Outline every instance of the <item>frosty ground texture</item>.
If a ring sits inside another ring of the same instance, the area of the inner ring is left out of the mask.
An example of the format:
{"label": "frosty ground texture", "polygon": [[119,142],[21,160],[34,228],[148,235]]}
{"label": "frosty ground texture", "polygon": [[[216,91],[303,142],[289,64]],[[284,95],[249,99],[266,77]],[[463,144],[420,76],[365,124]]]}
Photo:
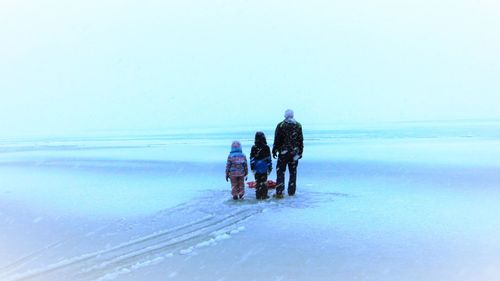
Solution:
{"label": "frosty ground texture", "polygon": [[[239,139],[248,155],[254,130],[149,134],[138,135],[133,133],[56,137],[5,138],[0,141],[0,280],[243,280],[473,280],[500,281],[500,139],[498,122],[481,123],[417,124],[305,131],[305,153],[299,165],[297,196],[278,200],[257,201],[249,188],[245,200],[237,202],[230,201],[230,188],[223,178],[225,161],[232,139]],[[272,137],[272,129],[265,134]]]}

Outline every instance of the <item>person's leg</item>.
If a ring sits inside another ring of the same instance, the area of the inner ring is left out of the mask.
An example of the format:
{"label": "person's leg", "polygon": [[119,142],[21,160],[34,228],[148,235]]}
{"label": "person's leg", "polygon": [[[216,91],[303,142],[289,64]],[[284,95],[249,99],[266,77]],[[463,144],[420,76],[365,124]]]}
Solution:
{"label": "person's leg", "polygon": [[256,183],[258,190],[258,199],[266,199],[267,195],[267,174],[257,174],[256,176],[257,180]]}
{"label": "person's leg", "polygon": [[261,199],[261,192],[260,187],[261,189],[260,182],[260,178],[259,174],[255,174],[255,187],[256,195],[256,199]]}
{"label": "person's leg", "polygon": [[284,187],[285,175],[287,163],[286,158],[284,155],[279,155],[276,168],[277,178],[276,193],[278,194],[282,194]]}
{"label": "person's leg", "polygon": [[267,178],[268,178],[267,174],[263,174],[262,177],[262,182],[263,182],[262,186],[261,195],[261,199],[267,199],[268,197],[268,193]]}
{"label": "person's leg", "polygon": [[292,157],[288,163],[289,171],[290,175],[288,187],[288,193],[291,197],[292,196],[295,194],[296,190],[296,180],[297,174],[298,160],[294,160]]}
{"label": "person's leg", "polygon": [[261,177],[261,174],[255,174],[255,183],[256,195],[256,199],[261,199],[262,195]]}
{"label": "person's leg", "polygon": [[259,181],[259,176],[258,174],[254,174],[255,182],[255,189],[256,199],[260,199]]}
{"label": "person's leg", "polygon": [[238,199],[238,188],[239,190],[238,181],[237,177],[230,177],[231,187],[231,194],[233,197],[233,199]]}
{"label": "person's leg", "polygon": [[238,177],[238,195],[240,199],[242,199],[244,195],[245,191],[244,186],[244,177],[242,176],[243,177]]}

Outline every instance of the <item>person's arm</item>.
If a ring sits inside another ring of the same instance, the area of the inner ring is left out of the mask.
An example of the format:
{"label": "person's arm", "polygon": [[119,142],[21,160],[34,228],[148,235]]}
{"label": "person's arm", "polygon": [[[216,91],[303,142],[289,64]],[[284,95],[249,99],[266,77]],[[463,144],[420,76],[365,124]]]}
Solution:
{"label": "person's arm", "polygon": [[250,157],[250,167],[253,172],[255,169],[255,161],[256,151],[256,147],[254,146],[252,146]]}
{"label": "person's arm", "polygon": [[266,148],[266,159],[268,167],[268,174],[270,174],[272,170],[272,161],[270,149],[267,145]]}
{"label": "person's arm", "polygon": [[231,162],[230,157],[228,157],[226,165],[226,180],[227,182],[230,174],[230,172]]}
{"label": "person's arm", "polygon": [[281,130],[281,123],[279,123],[276,128],[275,130],[275,134],[273,146],[272,153],[272,154],[275,159],[277,154],[281,148],[283,142]]}
{"label": "person's arm", "polygon": [[304,145],[303,144],[303,133],[301,124],[299,124],[298,135],[298,143],[299,153],[300,157],[302,157]]}
{"label": "person's arm", "polygon": [[[244,176],[247,177],[248,173],[248,165],[246,156],[244,156],[244,164],[243,162],[244,166],[243,164],[244,170]],[[245,179],[246,181],[246,178]]]}

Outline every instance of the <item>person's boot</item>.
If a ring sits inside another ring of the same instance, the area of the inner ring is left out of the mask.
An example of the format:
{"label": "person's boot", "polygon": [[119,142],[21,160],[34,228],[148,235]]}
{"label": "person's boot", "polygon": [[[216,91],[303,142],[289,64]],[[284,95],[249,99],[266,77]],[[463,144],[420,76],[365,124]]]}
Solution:
{"label": "person's boot", "polygon": [[245,195],[241,194],[238,196],[240,200],[242,200],[244,196]]}
{"label": "person's boot", "polygon": [[281,193],[277,193],[272,196],[277,199],[281,199],[284,198],[283,194]]}
{"label": "person's boot", "polygon": [[233,200],[238,200],[238,196],[233,196]]}

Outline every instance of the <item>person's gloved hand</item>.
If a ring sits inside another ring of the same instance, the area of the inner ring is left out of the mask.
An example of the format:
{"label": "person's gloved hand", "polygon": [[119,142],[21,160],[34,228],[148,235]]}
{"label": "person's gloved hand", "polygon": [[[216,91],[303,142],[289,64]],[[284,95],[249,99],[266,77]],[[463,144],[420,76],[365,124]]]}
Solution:
{"label": "person's gloved hand", "polygon": [[293,153],[292,156],[293,154],[293,159],[294,161],[298,161],[300,158],[300,154]]}
{"label": "person's gloved hand", "polygon": [[246,175],[244,179],[246,180],[244,181],[247,181],[248,177]]}
{"label": "person's gloved hand", "polygon": [[277,157],[277,152],[273,152],[273,158],[276,159]]}
{"label": "person's gloved hand", "polygon": [[229,176],[226,175],[226,182],[228,182]]}

